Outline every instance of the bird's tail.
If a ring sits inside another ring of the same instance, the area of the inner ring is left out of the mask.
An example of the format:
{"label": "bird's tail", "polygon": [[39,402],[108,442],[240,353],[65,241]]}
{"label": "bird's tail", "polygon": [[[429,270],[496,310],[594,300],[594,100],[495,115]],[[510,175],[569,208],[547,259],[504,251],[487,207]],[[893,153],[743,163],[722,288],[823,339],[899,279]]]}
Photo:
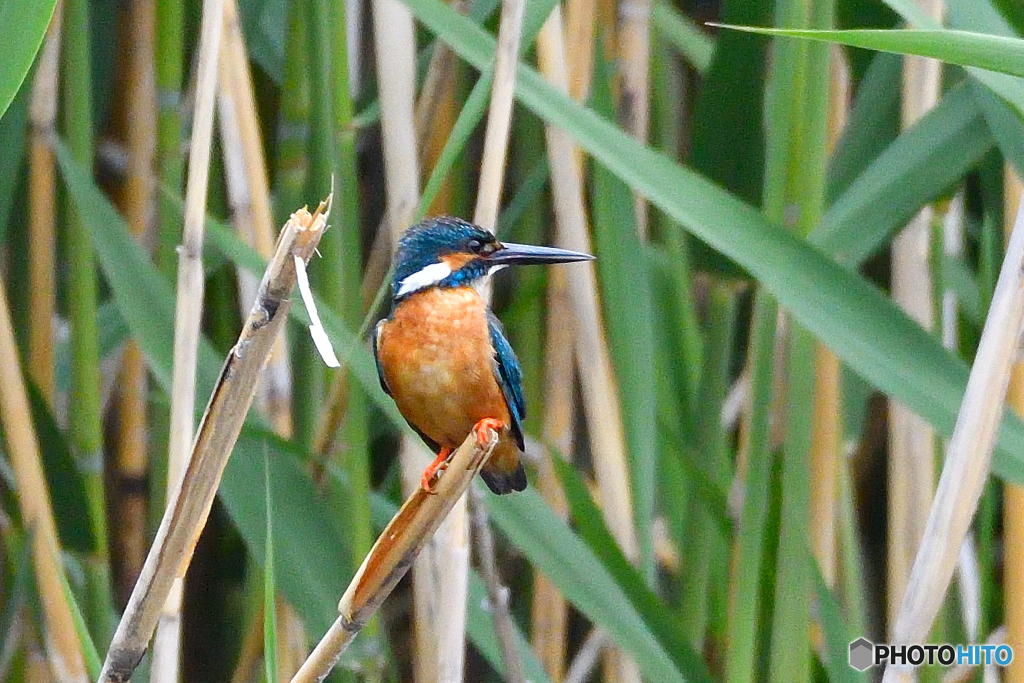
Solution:
{"label": "bird's tail", "polygon": [[496,469],[491,469],[485,468],[480,471],[480,475],[491,491],[497,495],[501,495],[524,490],[527,486],[527,478],[525,470],[522,463],[518,463],[515,469],[509,472]]}
{"label": "bird's tail", "polygon": [[527,476],[520,458],[521,453],[515,443],[507,434],[503,434],[490,459],[480,471],[480,475],[491,491],[497,495],[501,495],[524,490],[527,486]]}

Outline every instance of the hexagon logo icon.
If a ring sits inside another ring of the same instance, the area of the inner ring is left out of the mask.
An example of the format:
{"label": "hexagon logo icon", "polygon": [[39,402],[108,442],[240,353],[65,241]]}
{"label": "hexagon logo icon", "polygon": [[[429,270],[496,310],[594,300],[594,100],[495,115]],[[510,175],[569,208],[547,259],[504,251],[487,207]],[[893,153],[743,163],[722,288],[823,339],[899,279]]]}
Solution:
{"label": "hexagon logo icon", "polygon": [[873,665],[873,644],[865,638],[861,637],[849,644],[849,665],[853,668],[862,672]]}

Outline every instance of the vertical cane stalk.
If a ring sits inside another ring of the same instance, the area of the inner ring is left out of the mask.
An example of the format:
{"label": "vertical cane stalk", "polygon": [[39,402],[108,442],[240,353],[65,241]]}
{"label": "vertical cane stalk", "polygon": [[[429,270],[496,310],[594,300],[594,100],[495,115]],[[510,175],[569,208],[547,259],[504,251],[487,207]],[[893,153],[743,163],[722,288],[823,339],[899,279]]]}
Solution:
{"label": "vertical cane stalk", "polygon": [[[85,480],[90,521],[96,542],[95,554],[87,560],[87,579],[89,584],[88,619],[94,638],[104,643],[109,635],[110,597],[107,521],[103,479],[103,445],[97,317],[98,284],[92,244],[77,208],[70,206],[66,226],[66,255],[68,263],[68,315],[71,323],[72,375],[70,426],[72,445]],[[77,162],[88,168],[92,167],[94,148],[91,83],[90,13],[87,0],[68,0],[65,5],[61,71],[63,90],[62,130],[69,148]]]}
{"label": "vertical cane stalk", "polygon": [[[904,406],[894,402],[890,406],[890,460],[888,494],[890,502],[887,564],[888,620],[890,633],[908,581],[915,555],[923,534],[935,487],[935,451],[934,434],[929,424]],[[932,213],[931,207],[925,207],[893,241],[892,256],[892,296],[899,306],[927,330],[933,327],[934,309],[929,261]],[[902,126],[908,128],[937,102],[940,84],[941,66],[939,62],[922,58],[906,57],[904,63]],[[919,0],[917,5],[935,19],[942,16],[942,0]]]}

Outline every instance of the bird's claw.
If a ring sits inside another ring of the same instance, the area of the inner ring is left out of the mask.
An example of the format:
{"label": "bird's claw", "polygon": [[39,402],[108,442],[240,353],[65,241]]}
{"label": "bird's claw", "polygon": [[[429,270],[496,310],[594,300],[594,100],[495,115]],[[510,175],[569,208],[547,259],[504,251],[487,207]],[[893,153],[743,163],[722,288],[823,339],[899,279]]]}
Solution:
{"label": "bird's claw", "polygon": [[[425,469],[421,478],[421,486],[423,490],[430,494],[436,493],[435,485],[439,474],[447,469],[452,452],[452,448],[444,447],[439,453],[436,459]],[[486,446],[489,440],[488,430],[498,432],[504,428],[504,422],[495,418],[484,418],[474,425],[474,432],[478,446]]]}
{"label": "bird's claw", "polygon": [[445,447],[442,448],[437,457],[424,471],[421,480],[421,486],[423,490],[430,494],[436,493],[435,486],[435,480],[439,473],[447,469],[452,449]]}
{"label": "bird's claw", "polygon": [[495,418],[485,418],[478,421],[474,427],[474,431],[478,446],[485,446],[489,440],[486,430],[492,430],[499,433],[504,427],[504,422]]}

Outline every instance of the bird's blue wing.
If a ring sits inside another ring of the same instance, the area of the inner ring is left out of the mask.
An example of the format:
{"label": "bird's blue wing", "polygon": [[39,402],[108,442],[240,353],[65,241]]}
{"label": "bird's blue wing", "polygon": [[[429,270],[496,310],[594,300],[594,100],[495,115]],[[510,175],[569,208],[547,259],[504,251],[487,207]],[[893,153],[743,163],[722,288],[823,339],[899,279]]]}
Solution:
{"label": "bird's blue wing", "polygon": [[379,342],[379,337],[382,326],[385,322],[383,319],[377,323],[374,329],[372,341],[373,353],[380,384],[383,390],[388,396],[392,395],[386,383],[383,370],[380,359],[378,346]]}
{"label": "bird's blue wing", "polygon": [[511,416],[510,432],[520,450],[524,450],[524,441],[521,422],[526,418],[526,408],[522,385],[522,372],[516,356],[504,333],[503,324],[488,310],[488,325],[494,352],[494,367],[495,377],[502,391]]}

